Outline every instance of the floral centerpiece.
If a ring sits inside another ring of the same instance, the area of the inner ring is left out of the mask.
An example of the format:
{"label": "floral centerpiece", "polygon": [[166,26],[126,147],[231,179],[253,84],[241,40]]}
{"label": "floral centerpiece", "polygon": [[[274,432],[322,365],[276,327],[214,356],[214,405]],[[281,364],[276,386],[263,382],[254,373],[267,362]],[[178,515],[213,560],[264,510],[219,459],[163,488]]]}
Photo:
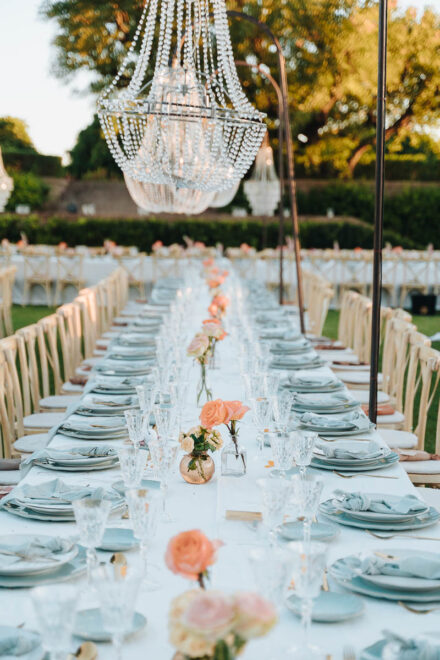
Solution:
{"label": "floral centerpiece", "polygon": [[187,349],[187,355],[194,358],[200,364],[200,378],[197,390],[197,406],[201,402],[202,396],[205,396],[207,401],[212,400],[212,393],[208,386],[206,376],[206,368],[211,356],[211,340],[205,333],[201,332],[196,334]]}
{"label": "floral centerpiece", "polygon": [[180,471],[184,480],[192,484],[200,484],[207,483],[212,477],[215,470],[215,466],[214,462],[207,452],[215,452],[222,447],[223,443],[222,437],[219,431],[212,429],[207,429],[200,425],[192,428],[186,433],[180,433],[179,440],[182,449],[187,452],[180,462]]}
{"label": "floral centerpiece", "polygon": [[223,327],[220,320],[215,318],[211,318],[203,321],[202,324],[202,333],[206,335],[210,340],[211,344],[210,346],[211,354],[209,363],[212,368],[216,367],[215,366],[215,352],[216,346],[218,341],[222,341],[226,336],[226,332]]}
{"label": "floral centerpiece", "polygon": [[250,408],[239,401],[225,401],[218,399],[214,401],[209,401],[203,406],[200,417],[201,422],[203,427],[209,429],[224,424],[228,429],[230,436],[230,441],[224,448],[222,452],[222,475],[239,476],[246,474],[246,450],[239,445],[238,440],[238,428],[237,424],[244,416]]}
{"label": "floral centerpiece", "polygon": [[209,314],[214,318],[221,319],[225,314],[230,302],[229,298],[223,294],[218,294],[214,296],[208,309]]}
{"label": "floral centerpiece", "polygon": [[258,594],[245,592],[228,595],[216,590],[191,590],[178,596],[172,601],[169,616],[170,643],[179,651],[174,657],[178,660],[198,659],[203,660],[234,660],[251,639],[265,636],[277,622],[275,607]]}
{"label": "floral centerpiece", "polygon": [[165,556],[165,562],[168,568],[175,574],[198,583],[201,588],[205,590],[205,580],[209,577],[208,568],[216,562],[218,549],[224,544],[219,540],[211,540],[199,530],[190,530],[182,532],[171,538],[168,544]]}

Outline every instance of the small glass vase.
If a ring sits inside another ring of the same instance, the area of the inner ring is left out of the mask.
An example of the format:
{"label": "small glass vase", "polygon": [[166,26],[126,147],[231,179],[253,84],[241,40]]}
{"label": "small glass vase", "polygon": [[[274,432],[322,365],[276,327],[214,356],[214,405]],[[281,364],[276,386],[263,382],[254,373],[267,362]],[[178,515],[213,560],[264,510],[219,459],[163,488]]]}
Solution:
{"label": "small glass vase", "polygon": [[235,476],[239,477],[246,475],[247,463],[247,457],[246,450],[238,444],[237,436],[231,434],[230,440],[223,449],[221,455],[221,474],[225,476]]}
{"label": "small glass vase", "polygon": [[215,464],[212,458],[206,453],[193,453],[184,455],[179,465],[180,472],[184,480],[188,483],[196,485],[203,484],[209,482],[214,474],[215,470]]}
{"label": "small glass vase", "polygon": [[211,348],[211,353],[208,364],[208,367],[210,370],[214,370],[219,368],[218,363],[218,355],[216,355],[216,344],[218,343],[214,339]]}
{"label": "small glass vase", "polygon": [[200,367],[200,377],[199,382],[197,388],[197,406],[202,407],[208,401],[212,401],[212,393],[208,386],[207,381],[206,364],[201,362]]}

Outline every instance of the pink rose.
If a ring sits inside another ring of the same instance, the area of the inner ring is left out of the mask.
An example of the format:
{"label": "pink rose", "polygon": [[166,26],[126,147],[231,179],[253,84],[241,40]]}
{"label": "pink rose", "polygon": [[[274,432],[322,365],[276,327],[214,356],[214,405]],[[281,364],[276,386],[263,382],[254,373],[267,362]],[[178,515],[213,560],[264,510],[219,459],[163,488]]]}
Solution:
{"label": "pink rose", "polygon": [[275,606],[257,593],[243,592],[235,595],[235,604],[237,611],[238,622],[233,629],[236,633],[246,640],[267,634],[277,621],[277,616]]}
{"label": "pink rose", "polygon": [[217,319],[211,319],[203,322],[202,332],[208,337],[212,337],[218,340],[223,340],[226,335],[226,333],[222,326],[218,322],[217,324]]}
{"label": "pink rose", "polygon": [[250,408],[239,401],[224,401],[224,405],[226,406],[227,411],[227,415],[224,423],[227,424],[231,421],[236,420],[241,420]]}
{"label": "pink rose", "polygon": [[193,339],[187,349],[187,355],[195,358],[199,358],[205,353],[208,348],[209,344],[209,338],[204,334],[198,333]]}
{"label": "pink rose", "polygon": [[233,599],[220,592],[211,590],[207,591],[201,590],[193,600],[189,604],[181,619],[184,626],[196,634],[202,635],[206,638],[211,639],[214,641],[225,637],[234,627],[235,619],[235,609]]}
{"label": "pink rose", "polygon": [[227,418],[228,412],[224,402],[220,399],[219,399],[205,403],[202,409],[200,416],[201,423],[204,428],[210,429],[223,423],[225,423],[225,419]]}
{"label": "pink rose", "polygon": [[211,541],[200,530],[190,530],[179,534],[171,538],[168,544],[165,556],[165,562],[168,568],[174,573],[192,580],[197,580],[200,574],[204,574],[208,567],[215,563],[218,548],[222,546],[222,542],[218,540]]}

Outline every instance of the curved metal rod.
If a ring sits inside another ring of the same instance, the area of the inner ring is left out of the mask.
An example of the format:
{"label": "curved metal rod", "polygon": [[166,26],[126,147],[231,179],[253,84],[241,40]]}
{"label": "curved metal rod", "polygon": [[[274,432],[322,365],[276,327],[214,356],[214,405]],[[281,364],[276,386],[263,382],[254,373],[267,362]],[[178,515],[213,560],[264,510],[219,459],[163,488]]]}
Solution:
{"label": "curved metal rod", "polygon": [[266,33],[276,47],[280,80],[280,87],[282,95],[283,119],[287,156],[287,177],[289,188],[290,206],[293,235],[296,270],[297,288],[297,296],[299,312],[300,326],[302,334],[306,332],[304,320],[303,289],[302,283],[301,252],[299,234],[299,227],[296,196],[296,186],[294,176],[294,163],[293,148],[288,107],[288,95],[287,78],[285,58],[281,45],[278,39],[266,24],[250,15],[245,13],[233,10],[227,10],[228,17],[246,20],[253,24]]}

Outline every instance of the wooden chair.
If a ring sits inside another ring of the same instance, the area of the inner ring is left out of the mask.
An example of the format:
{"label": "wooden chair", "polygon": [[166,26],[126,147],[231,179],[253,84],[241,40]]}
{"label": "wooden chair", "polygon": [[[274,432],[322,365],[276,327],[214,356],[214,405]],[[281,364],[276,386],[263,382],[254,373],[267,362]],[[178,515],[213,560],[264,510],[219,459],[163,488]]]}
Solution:
{"label": "wooden chair", "polygon": [[24,254],[24,276],[23,305],[29,304],[29,298],[32,287],[37,285],[43,287],[46,294],[46,303],[49,307],[51,303],[51,287],[53,279],[51,273],[51,266],[50,255],[45,252],[28,252]]}
{"label": "wooden chair", "polygon": [[84,256],[80,254],[75,254],[71,255],[61,255],[57,257],[57,265],[56,286],[54,298],[54,303],[60,303],[63,291],[69,286],[72,286],[76,288],[78,293],[85,285],[85,279],[83,269],[84,263]]}
{"label": "wooden chair", "polygon": [[408,293],[415,291],[424,294],[428,293],[430,279],[431,263],[431,259],[430,255],[423,255],[419,253],[415,255],[411,254],[402,254],[403,277],[400,289],[400,305],[402,308]]}
{"label": "wooden chair", "polygon": [[140,298],[145,299],[146,294],[145,287],[145,261],[146,253],[142,252],[137,255],[131,257],[130,255],[118,257],[119,265],[127,272],[129,287],[137,288]]}
{"label": "wooden chair", "polygon": [[1,336],[8,336],[13,334],[13,328],[11,312],[12,304],[12,294],[15,277],[17,269],[16,266],[10,266],[0,270],[0,293],[1,297],[0,304],[0,330]]}

